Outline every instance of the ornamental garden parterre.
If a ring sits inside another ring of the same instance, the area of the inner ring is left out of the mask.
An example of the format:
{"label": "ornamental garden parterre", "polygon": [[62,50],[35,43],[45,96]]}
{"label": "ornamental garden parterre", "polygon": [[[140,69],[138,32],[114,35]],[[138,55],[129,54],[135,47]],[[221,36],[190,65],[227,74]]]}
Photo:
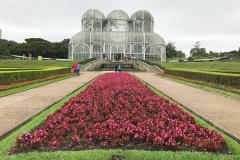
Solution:
{"label": "ornamental garden parterre", "polygon": [[24,152],[37,151],[68,150],[81,150],[99,148],[114,149],[112,148],[131,149],[158,150],[193,150],[215,152],[223,152],[227,150],[226,143],[222,136],[215,131],[203,127],[197,124],[191,115],[183,111],[177,104],[173,104],[152,92],[147,86],[133,76],[127,73],[106,73],[98,78],[87,87],[82,93],[66,102],[62,107],[52,114],[48,116],[46,120],[34,130],[30,133],[26,133],[16,138],[17,141],[16,146],[11,149],[11,154]]}

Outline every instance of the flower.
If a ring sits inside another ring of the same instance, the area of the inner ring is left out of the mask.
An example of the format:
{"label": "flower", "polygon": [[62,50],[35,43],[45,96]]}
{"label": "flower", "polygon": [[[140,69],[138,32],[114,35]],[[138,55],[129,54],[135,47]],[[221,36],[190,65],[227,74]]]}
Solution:
{"label": "flower", "polygon": [[82,93],[77,96],[72,98],[59,109],[52,114],[48,116],[46,120],[35,130],[30,133],[26,133],[21,136],[17,137],[17,144],[12,150],[13,153],[20,152],[25,152],[33,150],[40,150],[73,149],[108,148],[126,147],[124,148],[138,148],[143,145],[144,148],[177,150],[178,149],[194,149],[204,151],[218,152],[223,150],[226,145],[222,136],[215,131],[211,131],[203,127],[196,124],[193,118],[190,114],[186,113],[176,104],[172,104],[167,100],[158,96],[139,80],[127,73],[113,74],[115,73],[106,73],[89,85]]}

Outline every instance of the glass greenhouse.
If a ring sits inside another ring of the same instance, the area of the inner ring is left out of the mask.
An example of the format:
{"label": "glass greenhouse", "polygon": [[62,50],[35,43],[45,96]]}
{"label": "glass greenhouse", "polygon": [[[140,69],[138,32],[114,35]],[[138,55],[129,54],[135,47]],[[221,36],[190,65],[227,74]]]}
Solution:
{"label": "glass greenhouse", "polygon": [[121,10],[115,10],[109,13],[107,17],[105,18],[104,14],[99,11],[100,10],[92,9],[87,11],[86,11],[82,17],[82,31],[73,36],[70,41],[69,46],[69,59],[76,60],[82,60],[95,57],[99,59],[105,58],[106,59],[116,60],[133,57],[146,60],[157,60],[166,61],[166,52],[165,43],[164,39],[154,32],[154,20],[152,15],[148,11],[144,10],[140,10],[136,12],[129,18],[128,14]]}

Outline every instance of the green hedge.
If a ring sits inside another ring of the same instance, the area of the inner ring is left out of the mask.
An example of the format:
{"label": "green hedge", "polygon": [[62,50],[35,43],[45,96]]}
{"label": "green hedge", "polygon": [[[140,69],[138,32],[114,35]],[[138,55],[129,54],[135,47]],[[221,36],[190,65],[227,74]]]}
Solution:
{"label": "green hedge", "polygon": [[81,64],[86,64],[92,61],[96,60],[95,56],[94,58],[87,59],[79,62]]}
{"label": "green hedge", "polygon": [[9,84],[24,81],[31,80],[35,80],[40,78],[44,78],[52,75],[63,74],[69,73],[70,72],[70,68],[62,68],[58,69],[51,69],[47,70],[31,71],[13,72],[0,73],[0,84]]}
{"label": "green hedge", "polygon": [[217,84],[223,85],[235,88],[240,88],[240,76],[228,74],[216,74],[208,72],[197,72],[193,71],[179,70],[171,70],[167,69],[164,71],[167,75],[168,74],[180,77],[187,78],[195,80],[203,81],[212,83]]}
{"label": "green hedge", "polygon": [[150,65],[154,65],[157,66],[163,70],[167,69],[166,68],[158,63],[156,63],[154,62],[141,59],[138,59],[141,61]]}

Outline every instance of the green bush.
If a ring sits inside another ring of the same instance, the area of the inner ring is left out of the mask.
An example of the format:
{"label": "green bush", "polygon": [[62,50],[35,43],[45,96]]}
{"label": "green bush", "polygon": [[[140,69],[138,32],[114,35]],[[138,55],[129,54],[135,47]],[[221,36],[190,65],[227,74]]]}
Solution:
{"label": "green bush", "polygon": [[208,82],[212,83],[217,84],[223,85],[235,88],[240,88],[240,77],[239,75],[229,74],[219,73],[205,72],[201,72],[185,70],[174,70],[168,69],[164,71],[167,75],[168,74],[180,77],[196,80]]}
{"label": "green bush", "polygon": [[95,56],[94,58],[87,59],[79,62],[81,64],[86,64],[92,61],[96,60]]}
{"label": "green bush", "polygon": [[164,70],[166,68],[164,66],[159,63],[157,63],[150,61],[140,59],[140,61],[141,61],[150,65],[155,65]]}
{"label": "green bush", "polygon": [[72,65],[77,61],[64,61],[48,60],[44,60],[40,61],[36,60],[1,60],[0,58],[0,68],[35,68],[39,69],[37,68],[55,67],[72,67]]}
{"label": "green bush", "polygon": [[60,68],[56,69],[48,69],[44,70],[34,71],[28,70],[30,71],[13,72],[6,72],[0,73],[0,84],[9,84],[24,81],[31,80],[35,80],[40,78],[44,78],[52,75],[65,74],[70,72],[70,68]]}

